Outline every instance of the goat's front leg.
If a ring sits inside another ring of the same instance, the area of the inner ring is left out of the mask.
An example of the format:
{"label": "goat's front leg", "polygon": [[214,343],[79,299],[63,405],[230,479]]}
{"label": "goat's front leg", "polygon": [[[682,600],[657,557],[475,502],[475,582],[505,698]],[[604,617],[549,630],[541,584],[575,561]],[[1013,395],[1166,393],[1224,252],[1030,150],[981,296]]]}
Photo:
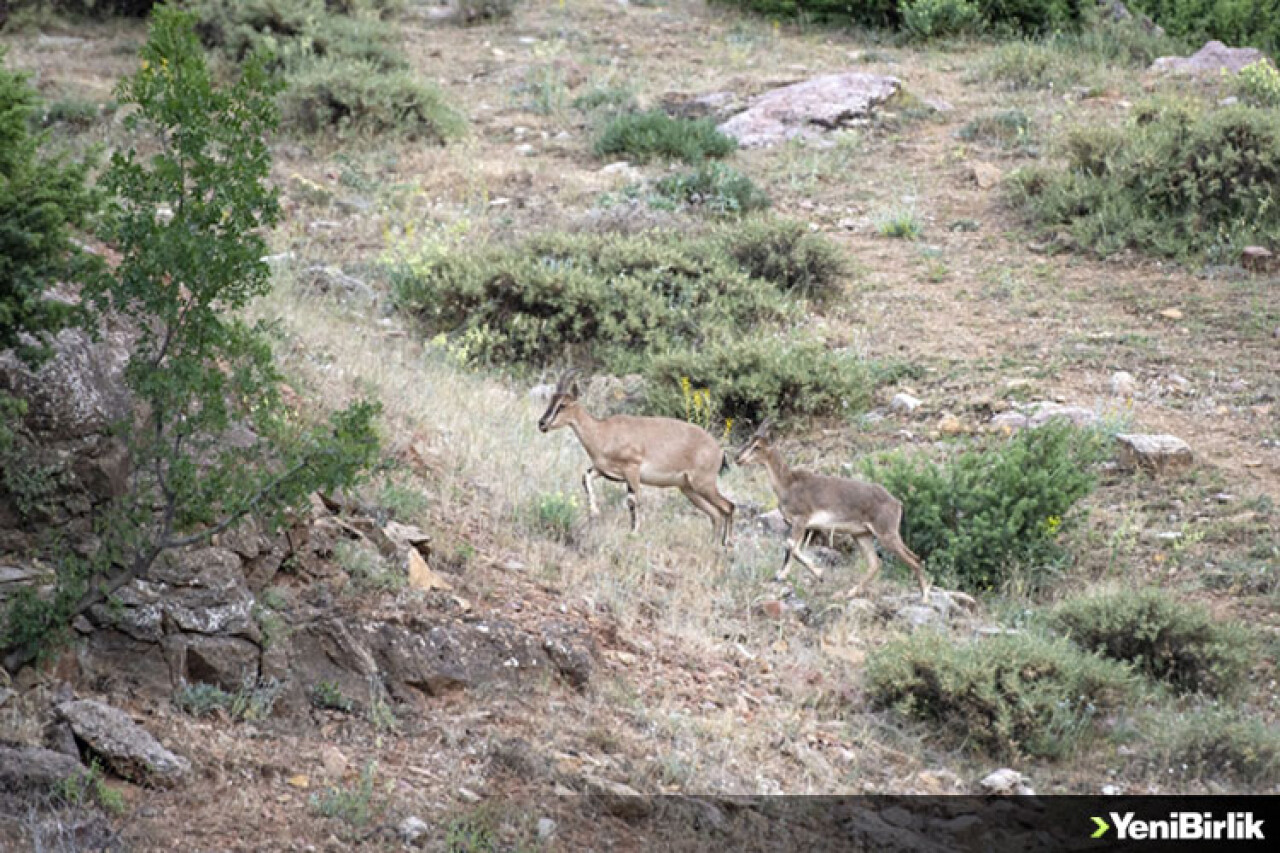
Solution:
{"label": "goat's front leg", "polygon": [[628,494],[626,499],[631,517],[631,533],[639,533],[639,522],[638,499],[639,488],[640,484],[637,472],[629,472],[624,475],[628,490]]}
{"label": "goat's front leg", "polygon": [[861,534],[856,537],[856,541],[865,557],[868,564],[868,571],[860,583],[848,590],[845,594],[845,598],[854,598],[860,596],[870,585],[880,570],[881,562],[876,551],[874,536],[870,534]]}
{"label": "goat's front leg", "polygon": [[817,579],[821,580],[823,576],[822,570],[817,567],[801,550],[801,544],[805,539],[808,532],[807,528],[801,526],[793,525],[792,530],[787,542],[787,557],[784,561],[784,573],[790,557],[793,557],[813,574]]}
{"label": "goat's front leg", "polygon": [[592,479],[599,474],[593,466],[588,466],[582,477],[582,482],[588,497],[589,514],[594,517],[600,514],[592,485]]}

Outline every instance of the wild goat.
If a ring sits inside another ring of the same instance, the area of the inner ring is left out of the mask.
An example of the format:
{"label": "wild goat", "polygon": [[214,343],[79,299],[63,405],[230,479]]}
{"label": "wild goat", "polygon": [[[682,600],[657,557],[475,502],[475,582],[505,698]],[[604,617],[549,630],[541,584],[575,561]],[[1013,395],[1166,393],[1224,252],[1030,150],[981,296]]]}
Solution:
{"label": "wild goat", "polygon": [[779,502],[780,511],[790,527],[784,561],[776,579],[785,579],[792,556],[818,577],[823,573],[800,551],[809,531],[821,530],[848,532],[853,534],[869,564],[869,571],[860,585],[850,590],[850,595],[865,588],[879,572],[880,563],[873,540],[877,540],[891,553],[897,556],[913,569],[920,585],[922,595],[927,601],[930,586],[920,560],[902,541],[899,531],[903,504],[880,485],[845,478],[826,476],[789,468],[776,448],[772,445],[770,421],[766,418],[737,455],[736,460],[739,465],[764,464]]}
{"label": "wild goat", "polygon": [[671,418],[620,415],[598,420],[579,405],[579,391],[575,377],[580,371],[570,370],[560,378],[546,410],[538,422],[539,431],[545,432],[567,426],[573,430],[591,461],[582,478],[592,516],[600,515],[591,481],[596,476],[627,484],[632,533],[639,530],[638,492],[640,484],[679,489],[692,504],[711,518],[714,536],[726,547],[730,541],[734,505],[717,490],[717,474],[728,467],[726,454],[715,439],[704,430],[692,424]]}

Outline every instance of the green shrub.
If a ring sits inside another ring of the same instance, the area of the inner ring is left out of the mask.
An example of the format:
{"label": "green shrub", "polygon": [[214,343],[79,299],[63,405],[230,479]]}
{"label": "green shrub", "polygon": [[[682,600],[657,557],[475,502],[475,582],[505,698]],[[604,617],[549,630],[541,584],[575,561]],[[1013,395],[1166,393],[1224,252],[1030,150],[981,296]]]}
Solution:
{"label": "green shrub", "polygon": [[1122,704],[1136,689],[1135,678],[1124,665],[1082,652],[1065,640],[1026,634],[1001,635],[962,643],[941,632],[921,631],[889,643],[867,658],[866,681],[872,701],[937,727],[947,741],[977,748],[1000,758],[1015,758],[1023,754],[1054,759],[1069,755],[1092,730],[1099,715]]}
{"label": "green shrub", "polygon": [[317,709],[326,710],[335,710],[348,713],[352,711],[354,704],[352,700],[343,694],[340,688],[335,682],[323,680],[312,686],[310,693],[311,704]]}
{"label": "green shrub", "polygon": [[798,18],[819,23],[855,23],[868,26],[883,27],[894,27],[900,22],[899,0],[714,0],[720,4],[742,8],[754,13],[776,19]]}
{"label": "green shrub", "polygon": [[185,685],[176,692],[173,699],[175,705],[179,710],[196,717],[207,716],[220,709],[234,721],[261,721],[271,716],[276,700],[282,690],[282,685],[273,679],[256,684],[250,682],[233,692],[229,692],[215,685],[204,683]]}
{"label": "green shrub", "polygon": [[863,463],[866,473],[904,503],[903,537],[909,547],[924,559],[933,575],[947,578],[971,592],[992,590],[1024,571],[1035,582],[1048,564],[1063,558],[1057,537],[1073,506],[1095,488],[1092,466],[1102,457],[1103,444],[1095,433],[1052,422],[982,448],[965,451],[942,465],[918,455],[893,454]]}
{"label": "green shrub", "polygon": [[917,214],[909,208],[898,208],[878,216],[874,223],[877,231],[880,235],[891,239],[899,239],[911,241],[919,239],[923,234],[923,223]]}
{"label": "green shrub", "polygon": [[1214,779],[1230,778],[1257,785],[1273,785],[1280,781],[1280,734],[1274,725],[1239,708],[1207,708],[1179,714],[1171,720],[1167,715],[1158,715],[1149,724],[1153,746],[1138,753],[1136,761],[1149,765],[1158,760],[1159,766],[1147,768],[1161,774],[1161,778]]}
{"label": "green shrub", "polygon": [[923,40],[978,33],[981,29],[983,22],[982,12],[975,0],[902,0],[899,6],[902,18],[902,28],[914,38]]}
{"label": "green shrub", "polygon": [[642,113],[630,113],[617,116],[608,121],[595,142],[595,153],[601,157],[621,156],[639,163],[647,162],[655,157],[688,162],[698,162],[707,158],[719,158],[729,155],[736,147],[735,141],[717,130],[714,122],[708,119],[693,120],[674,118],[661,111],[656,110]]}
{"label": "green shrub", "polygon": [[374,135],[390,134],[442,143],[463,135],[466,121],[446,100],[438,88],[420,80],[416,73],[405,71],[388,73],[363,60],[317,60],[298,70],[291,78],[291,85],[281,98],[283,117],[306,133],[319,133],[327,130]]}
{"label": "green shrub", "polygon": [[1233,258],[1245,244],[1276,245],[1280,240],[1280,209],[1274,192],[1280,178],[1280,111],[1238,106],[1208,110],[1187,102],[1164,102],[1138,109],[1124,129],[1085,127],[1068,134],[1062,148],[1066,161],[1062,169],[1035,168],[1016,173],[1009,183],[1015,198],[1046,230],[1068,229],[1076,242],[1104,256],[1131,247],[1153,254],[1179,258]]}
{"label": "green shrub", "polygon": [[691,171],[683,172],[660,179],[654,187],[659,195],[678,203],[700,208],[717,215],[739,215],[767,208],[770,204],[770,198],[753,183],[749,177],[730,166],[716,162],[701,164]]}
{"label": "green shrub", "polygon": [[721,228],[720,243],[724,252],[748,275],[771,282],[784,293],[824,301],[839,295],[841,278],[848,272],[848,267],[837,247],[825,237],[810,231],[804,223],[763,217],[756,217]]}
{"label": "green shrub", "polygon": [[1035,34],[1077,29],[1083,20],[1083,7],[1090,5],[1090,0],[975,0],[984,19],[990,27],[999,33],[1019,34]]}
{"label": "green shrub", "polygon": [[607,115],[634,112],[636,104],[634,91],[628,87],[597,85],[575,98],[570,105],[574,108],[588,114],[602,114]]}
{"label": "green shrub", "polygon": [[358,781],[348,786],[337,786],[329,788],[326,792],[313,794],[310,799],[310,807],[322,817],[337,819],[354,827],[363,827],[382,810],[374,801],[376,762],[371,761],[362,772]]}
{"label": "green shrub", "polygon": [[958,137],[963,140],[996,145],[1003,148],[1014,148],[1028,145],[1032,135],[1033,126],[1030,118],[1020,108],[980,115],[970,120],[957,131]]}
{"label": "green shrub", "polygon": [[519,0],[457,0],[458,20],[465,24],[469,24],[511,17]]}
{"label": "green shrub", "polygon": [[1149,15],[1172,35],[1200,44],[1209,39],[1216,39],[1233,46],[1254,46],[1274,55],[1280,48],[1280,0],[1131,0],[1128,5],[1135,12],[1140,11]]}
{"label": "green shrub", "polygon": [[1235,88],[1238,95],[1249,103],[1256,106],[1273,108],[1280,107],[1280,73],[1274,65],[1265,60],[1259,60],[1241,69],[1235,80]]}
{"label": "green shrub", "polygon": [[647,394],[649,409],[669,416],[682,417],[685,407],[682,383],[711,390],[718,405],[720,418],[759,424],[767,415],[782,421],[805,416],[850,416],[865,410],[869,400],[870,384],[867,366],[852,353],[833,350],[816,338],[791,334],[784,338],[777,336],[736,336],[704,343],[700,346],[670,351],[654,357],[646,372],[651,382]]}
{"label": "green shrub", "polygon": [[[21,358],[36,362],[48,356],[48,338],[77,319],[78,311],[61,300],[45,298],[46,290],[59,282],[86,280],[101,270],[100,260],[78,248],[72,234],[87,227],[101,203],[101,194],[86,187],[85,179],[91,163],[72,164],[40,152],[45,137],[31,134],[32,117],[39,113],[40,100],[23,75],[0,67],[0,351],[16,347]],[[23,344],[19,337],[24,333],[34,336]]]}
{"label": "green shrub", "polygon": [[534,237],[515,247],[467,248],[411,262],[392,271],[397,305],[419,316],[431,331],[449,332],[464,346],[466,359],[473,362],[541,364],[585,355],[606,364],[644,361],[647,353],[702,339],[708,329],[743,329],[787,314],[782,298],[772,283],[749,276],[724,256],[713,239],[651,234],[628,235],[548,234]]}
{"label": "green shrub", "polygon": [[1206,608],[1193,602],[1188,602],[1162,590],[1150,588],[1136,591],[1110,592],[1066,600],[1053,611],[1053,622],[1081,647],[1113,659],[1133,664],[1137,669],[1184,692],[1200,691],[1216,695],[1229,694],[1241,686],[1255,656],[1256,641],[1251,632],[1242,625],[1214,620]]}
{"label": "green shrub", "polygon": [[578,499],[574,496],[556,492],[540,495],[533,499],[527,508],[528,521],[533,530],[554,540],[564,543],[571,543],[579,515]]}

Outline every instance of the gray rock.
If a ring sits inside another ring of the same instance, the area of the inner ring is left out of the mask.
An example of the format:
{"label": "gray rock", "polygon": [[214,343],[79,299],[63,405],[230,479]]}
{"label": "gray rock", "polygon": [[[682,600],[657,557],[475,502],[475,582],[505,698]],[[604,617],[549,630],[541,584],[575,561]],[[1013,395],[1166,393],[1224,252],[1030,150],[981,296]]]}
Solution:
{"label": "gray rock", "polygon": [[544,841],[549,839],[556,833],[557,825],[555,821],[546,817],[538,819],[536,831],[539,839]]}
{"label": "gray rock", "polygon": [[756,521],[763,531],[769,534],[776,535],[785,535],[789,530],[789,526],[779,509],[775,509],[757,516]]}
{"label": "gray rock", "polygon": [[915,628],[937,625],[943,622],[943,615],[934,608],[922,605],[908,605],[898,610],[896,616]]}
{"label": "gray rock", "polygon": [[606,812],[616,817],[631,820],[647,817],[654,810],[654,799],[643,795],[638,791],[626,784],[590,774],[583,774],[581,778],[585,792],[593,797]]}
{"label": "gray rock", "polygon": [[542,632],[542,646],[553,665],[574,687],[581,688],[586,686],[590,679],[594,668],[593,643],[590,634],[586,631],[558,623],[545,626]]}
{"label": "gray rock", "polygon": [[1087,426],[1095,424],[1099,419],[1097,413],[1093,410],[1088,408],[1047,402],[1042,402],[1037,405],[1036,410],[1028,420],[1028,425],[1034,429],[1056,419],[1065,419],[1077,426]]}
{"label": "gray rock", "polygon": [[1137,389],[1137,383],[1135,377],[1130,373],[1126,371],[1116,371],[1111,377],[1109,381],[1109,387],[1112,394],[1119,397],[1131,397]]}
{"label": "gray rock", "polygon": [[1015,431],[1023,429],[1028,426],[1028,420],[1027,416],[1019,412],[1011,411],[1006,411],[993,416],[989,423],[991,427],[998,430]]}
{"label": "gray rock", "polygon": [[1216,77],[1225,71],[1232,74],[1237,73],[1246,66],[1267,58],[1264,53],[1254,48],[1232,48],[1216,40],[1210,40],[1199,51],[1188,57],[1160,57],[1153,62],[1149,70],[1156,73],[1193,76]]}
{"label": "gray rock", "polygon": [[893,397],[890,403],[890,409],[897,414],[909,414],[915,411],[921,405],[921,401],[917,398],[904,392],[900,392]]}
{"label": "gray rock", "polygon": [[124,712],[107,704],[91,700],[76,700],[58,705],[57,711],[71,727],[77,739],[102,760],[106,767],[121,777],[138,783],[167,787],[180,783],[191,771],[189,760],[168,751],[148,732],[136,723]]}
{"label": "gray rock", "polygon": [[53,788],[67,779],[85,772],[85,768],[78,759],[60,752],[34,746],[9,746],[0,744],[0,790],[25,791]]}
{"label": "gray rock", "polygon": [[404,819],[398,826],[398,833],[402,841],[407,844],[414,845],[425,843],[427,835],[430,831],[430,825],[416,816],[411,816]]}
{"label": "gray rock", "polygon": [[980,781],[979,786],[985,794],[1006,795],[1015,793],[1018,787],[1024,785],[1025,780],[1022,774],[1015,770],[1008,768],[1001,768],[989,774]]}
{"label": "gray rock", "polygon": [[895,78],[859,72],[821,75],[806,81],[772,90],[752,99],[749,108],[719,125],[721,132],[735,138],[742,147],[761,147],[796,138],[816,138],[827,132],[868,118],[874,109],[900,91],[900,82]]}
{"label": "gray rock", "polygon": [[348,274],[336,266],[314,265],[304,271],[306,285],[315,292],[336,297],[343,300],[358,302],[364,304],[373,304],[377,302],[377,295],[371,286],[362,280]]}
{"label": "gray rock", "polygon": [[1119,434],[1116,439],[1120,449],[1120,461],[1123,466],[1130,468],[1141,468],[1157,473],[1169,473],[1189,467],[1193,461],[1194,457],[1190,447],[1181,439],[1171,435]]}

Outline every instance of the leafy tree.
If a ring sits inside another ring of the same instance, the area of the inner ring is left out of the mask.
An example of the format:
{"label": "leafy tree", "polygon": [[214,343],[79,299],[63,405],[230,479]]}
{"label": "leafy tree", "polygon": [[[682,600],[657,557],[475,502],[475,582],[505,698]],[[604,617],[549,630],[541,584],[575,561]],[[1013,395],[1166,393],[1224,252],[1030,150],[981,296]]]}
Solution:
{"label": "leafy tree", "polygon": [[214,85],[189,14],[166,6],[157,7],[139,70],[120,84],[117,97],[133,109],[126,127],[136,135],[134,145],[114,155],[101,183],[115,197],[106,214],[106,233],[123,257],[116,270],[86,285],[85,298],[97,313],[112,312],[125,320],[137,336],[125,376],[137,404],[132,422],[121,425],[132,463],[128,489],[102,516],[100,549],[88,559],[60,559],[56,593],[50,602],[27,595],[12,605],[5,638],[10,670],[33,658],[71,619],[144,572],[163,551],[201,543],[252,513],[274,524],[315,489],[349,486],[372,461],[379,447],[372,426],[378,407],[363,401],[331,416],[326,423],[302,424],[283,407],[266,324],[247,324],[240,310],[271,287],[263,234],[280,216],[276,192],[265,184],[271,164],[266,138],[277,124],[274,96],[278,88],[257,56],[245,63],[240,79],[225,89]]}

